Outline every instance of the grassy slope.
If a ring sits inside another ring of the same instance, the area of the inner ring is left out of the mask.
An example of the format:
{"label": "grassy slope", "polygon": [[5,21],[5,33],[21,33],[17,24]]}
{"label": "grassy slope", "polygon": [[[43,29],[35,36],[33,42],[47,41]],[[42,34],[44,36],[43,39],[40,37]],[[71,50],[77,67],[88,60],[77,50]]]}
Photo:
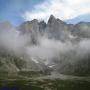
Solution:
{"label": "grassy slope", "polygon": [[90,82],[86,81],[78,80],[67,80],[53,79],[54,80],[48,79],[41,79],[37,80],[39,79],[34,80],[36,79],[22,80],[24,79],[20,80],[22,79],[18,79],[16,80],[0,80],[0,90],[4,89],[2,88],[7,88],[7,90],[9,89],[10,90],[15,90],[13,89],[18,90],[90,90]]}

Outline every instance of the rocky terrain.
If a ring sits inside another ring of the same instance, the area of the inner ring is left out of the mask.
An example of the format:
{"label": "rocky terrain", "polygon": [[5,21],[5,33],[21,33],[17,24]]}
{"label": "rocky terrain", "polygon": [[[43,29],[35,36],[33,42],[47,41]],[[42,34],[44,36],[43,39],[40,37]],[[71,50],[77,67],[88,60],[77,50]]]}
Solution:
{"label": "rocky terrain", "polygon": [[81,22],[77,24],[68,24],[56,18],[52,15],[51,15],[47,23],[43,21],[39,21],[35,19],[31,21],[27,21],[23,23],[19,26],[15,27],[8,22],[0,23],[0,73],[5,73],[16,74],[20,72],[28,72],[32,71],[37,72],[42,72],[50,74],[52,72],[56,72],[64,74],[69,74],[83,76],[89,76],[90,74],[90,46],[89,48],[90,42],[90,32],[89,27],[90,29],[90,23],[85,22]]}

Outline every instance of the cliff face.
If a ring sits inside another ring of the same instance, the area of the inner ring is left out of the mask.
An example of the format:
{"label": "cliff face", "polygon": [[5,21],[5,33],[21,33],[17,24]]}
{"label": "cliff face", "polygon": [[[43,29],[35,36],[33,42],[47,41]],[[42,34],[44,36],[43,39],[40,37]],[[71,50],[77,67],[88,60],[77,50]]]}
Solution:
{"label": "cliff face", "polygon": [[[32,25],[34,26],[34,30],[33,30],[35,34],[33,34],[33,37],[37,39],[35,40],[38,41],[38,37],[41,38],[44,36],[44,37],[48,37],[47,38],[52,40],[53,39],[64,43],[66,42],[70,42],[73,46],[76,45],[76,47],[68,52],[65,52],[65,54],[63,54],[58,57],[53,58],[49,64],[47,65],[51,68],[56,71],[61,72],[59,73],[73,74],[80,75],[81,72],[81,75],[85,75],[87,73],[89,74],[88,70],[90,70],[89,63],[90,59],[89,61],[89,55],[88,57],[86,53],[85,57],[84,55],[80,57],[80,52],[79,54],[75,54],[79,52],[78,50],[80,49],[79,44],[81,44],[83,40],[88,40],[90,37],[90,23],[82,22],[81,22],[77,24],[67,24],[59,19],[55,18],[52,14],[46,24],[44,21],[38,22],[39,21],[35,21],[37,24]],[[32,32],[31,24],[34,22],[32,21],[28,22],[25,22],[27,23],[21,25],[20,27],[23,27],[21,31],[20,29],[21,33],[23,29],[26,33],[27,31],[27,30]],[[24,25],[27,25],[29,26],[26,26],[26,30]],[[68,48],[68,43],[66,47]],[[36,41],[37,45],[39,44]],[[35,28],[36,27],[38,28]],[[30,29],[27,29],[28,28]],[[52,45],[51,46],[52,48]]]}
{"label": "cliff face", "polygon": [[[34,19],[35,20],[25,22],[16,28],[11,25],[8,23],[1,23],[0,26],[0,33],[2,33],[4,31],[10,32],[15,31],[19,32],[20,37],[21,35],[19,42],[18,39],[14,38],[16,43],[15,42],[14,50],[13,55],[16,55],[16,58],[10,53],[13,51],[10,51],[9,55],[6,55],[6,54],[3,56],[4,53],[0,53],[0,62],[1,66],[0,67],[0,71],[6,71],[11,72],[16,71],[14,72],[23,71],[43,71],[51,69],[61,73],[69,74],[78,73],[85,74],[88,72],[89,75],[90,73],[88,70],[90,71],[90,62],[89,57],[90,53],[85,53],[81,55],[81,51],[79,50],[83,50],[83,45],[82,41],[90,39],[90,32],[89,27],[90,29],[90,23],[82,22],[79,23],[75,25],[71,24],[67,24],[59,19],[55,18],[52,14],[46,24],[44,21],[39,22],[38,20]],[[5,42],[4,44],[0,43],[0,50],[4,50],[3,49],[7,50],[6,45],[4,47]],[[46,58],[47,56],[50,57],[52,56],[52,58]],[[0,36],[1,40],[0,42],[2,42],[2,36],[1,38]],[[20,41],[23,41],[26,40],[25,43]],[[28,51],[29,48],[30,50],[30,52],[26,52]],[[17,50],[18,45],[19,43],[19,47]],[[7,32],[6,34],[5,38],[7,36]],[[64,50],[65,48],[66,52]],[[21,55],[18,55],[19,53]],[[45,39],[42,38],[44,37]],[[85,49],[87,46],[84,48]],[[55,51],[56,53],[53,52]],[[18,59],[17,56],[19,57]],[[18,40],[18,44],[17,42]],[[56,43],[56,47],[55,45]],[[70,51],[69,49],[70,47]],[[15,36],[16,38],[16,35]],[[47,41],[44,41],[45,40]],[[26,43],[27,42],[29,43]],[[8,51],[7,52],[8,54]],[[44,54],[46,55],[43,55]]]}
{"label": "cliff face", "polygon": [[36,35],[37,34],[41,34],[42,32],[44,36],[46,33],[48,37],[57,39],[61,40],[60,39],[65,37],[66,35],[68,38],[68,34],[70,34],[75,35],[79,37],[86,38],[90,37],[89,34],[90,36],[90,29],[89,31],[90,25],[90,23],[88,22],[81,22],[77,24],[67,24],[59,19],[56,18],[52,15],[51,15],[47,23],[46,23],[43,21],[39,22],[39,21],[35,19],[35,20],[25,22],[18,27],[19,30],[23,33],[29,33],[27,32],[32,33],[34,33]]}
{"label": "cliff face", "polygon": [[[19,29],[16,28],[8,22],[1,23],[0,26],[0,73],[15,74],[16,74],[21,71],[43,71],[47,69],[49,68],[44,64],[45,63],[39,62],[37,63],[35,59],[33,61],[33,58],[31,58],[28,56],[26,50],[27,52],[27,48],[29,45],[33,45],[37,43],[38,42],[36,42],[39,35],[39,25],[37,20],[32,20],[34,21],[28,22],[30,24],[25,23],[19,27]],[[21,31],[19,33],[19,30],[23,30]],[[26,40],[27,39],[29,40]]]}
{"label": "cliff face", "polygon": [[19,58],[19,57],[14,56],[6,52],[0,52],[0,75],[4,73],[9,74],[14,74],[12,75],[16,74],[15,75],[21,70],[27,66],[24,65],[26,65],[24,60]]}

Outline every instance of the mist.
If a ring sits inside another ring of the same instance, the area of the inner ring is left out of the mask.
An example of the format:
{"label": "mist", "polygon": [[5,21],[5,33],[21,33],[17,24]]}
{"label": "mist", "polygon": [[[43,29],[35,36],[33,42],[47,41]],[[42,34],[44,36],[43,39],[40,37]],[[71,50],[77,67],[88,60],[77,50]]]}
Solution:
{"label": "mist", "polygon": [[[32,60],[33,61],[32,57],[36,59],[35,63],[40,62],[44,63],[46,65],[52,65],[56,63],[57,62],[62,62],[60,61],[64,62],[60,64],[66,64],[70,62],[70,63],[74,63],[78,61],[79,60],[81,60],[81,58],[85,58],[89,53],[90,55],[90,39],[88,38],[81,39],[81,40],[75,43],[71,42],[73,41],[68,40],[64,41],[64,42],[60,40],[57,40],[53,38],[48,38],[48,36],[39,36],[37,39],[38,43],[36,44],[32,44],[32,39],[30,38],[32,38],[30,34],[20,34],[22,33],[18,30],[14,28],[12,28],[8,30],[1,30],[0,33],[0,47],[2,47],[7,51],[10,53],[14,53],[16,55],[22,57],[24,56],[29,59],[27,60]],[[24,59],[26,60],[28,59]]]}
{"label": "mist", "polygon": [[0,30],[0,47],[5,49],[7,51],[11,53],[18,54],[16,55],[23,53],[23,52],[27,45],[30,40],[30,38],[28,41],[28,36],[24,35],[22,35],[24,36],[20,35],[20,32],[14,28],[10,28],[9,30],[5,29],[4,30]]}

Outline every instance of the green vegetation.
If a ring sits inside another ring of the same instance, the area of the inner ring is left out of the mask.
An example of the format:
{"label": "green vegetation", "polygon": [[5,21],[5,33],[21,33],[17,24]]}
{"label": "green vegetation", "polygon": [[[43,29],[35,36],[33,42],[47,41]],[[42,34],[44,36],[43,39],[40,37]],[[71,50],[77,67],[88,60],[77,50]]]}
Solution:
{"label": "green vegetation", "polygon": [[18,79],[16,80],[0,80],[0,88],[17,88],[17,90],[90,90],[90,82],[77,80],[62,80],[56,79],[52,80],[48,79],[29,79],[23,80],[25,79],[20,80],[22,79]]}
{"label": "green vegetation", "polygon": [[[25,67],[25,65],[26,65],[24,60],[9,54],[5,53],[0,53],[0,90],[90,90],[90,80],[85,81],[87,80],[83,79],[85,80],[77,79],[66,79],[64,80],[52,78],[52,79],[47,78],[45,79],[41,77],[45,76],[45,77],[51,73],[48,70],[44,71],[24,71],[21,69]],[[87,58],[79,61],[75,64],[73,66],[69,65],[64,67],[67,72],[65,70],[66,74],[70,74],[80,76],[89,76],[90,74],[90,60],[88,56]],[[71,70],[72,68],[72,72]],[[4,89],[5,88],[7,89]]]}

